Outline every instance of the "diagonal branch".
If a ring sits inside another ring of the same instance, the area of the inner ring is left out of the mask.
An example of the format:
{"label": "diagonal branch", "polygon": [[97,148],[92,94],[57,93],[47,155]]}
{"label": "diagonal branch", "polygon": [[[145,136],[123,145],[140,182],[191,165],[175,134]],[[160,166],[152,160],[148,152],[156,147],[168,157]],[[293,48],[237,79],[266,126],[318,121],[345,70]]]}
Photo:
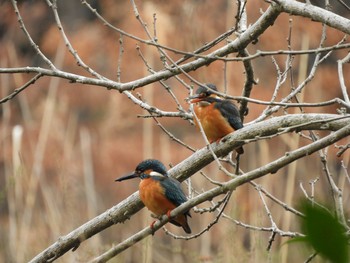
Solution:
{"label": "diagonal branch", "polygon": [[[207,191],[191,199],[175,209],[170,214],[171,216],[175,216],[193,207],[222,194],[226,194],[227,192],[235,190],[239,186],[270,173],[274,173],[279,169],[290,163],[303,157],[311,154],[323,148],[328,146],[345,137],[350,135],[350,124],[348,124],[336,132],[308,145],[291,152],[272,162],[233,179],[222,185]],[[147,227],[118,245],[111,249],[101,258],[95,262],[105,262],[128,248],[152,233],[152,228]],[[161,220],[156,222],[153,226],[153,231],[160,229],[169,220],[167,216],[164,216]],[[274,229],[274,223],[272,223],[273,227]]]}
{"label": "diagonal branch", "polygon": [[43,76],[40,72],[39,74],[36,75],[26,83],[19,88],[15,89],[12,93],[5,97],[1,99],[0,100],[0,104],[4,103],[12,99],[16,96],[21,92],[23,91],[28,87],[33,84],[40,78]]}
{"label": "diagonal branch", "polygon": [[62,25],[60,17],[58,13],[57,0],[53,0],[52,4],[49,5],[51,8],[53,12],[56,23],[57,26],[59,30],[67,48],[77,62],[77,65],[82,67],[83,68],[88,72],[95,77],[99,79],[107,79],[101,75],[88,66],[80,57],[76,50],[74,50],[73,46],[69,40]]}
{"label": "diagonal branch", "polygon": [[15,0],[11,0],[12,4],[18,20],[20,27],[23,31],[28,40],[29,40],[30,44],[36,52],[44,61],[50,68],[52,70],[56,70],[56,68],[52,62],[48,59],[40,49],[38,45],[35,43],[27,29],[24,23],[21,15],[17,5],[17,1]]}
{"label": "diagonal branch", "polygon": [[[279,159],[255,170],[249,172],[192,199],[186,203],[186,207],[189,208],[202,202],[209,198],[227,192],[244,183],[269,173],[273,173],[282,167],[295,160],[318,150],[320,146],[325,147],[350,134],[349,120],[345,119],[333,120],[341,115],[327,114],[296,114],[272,118],[263,122],[253,124],[245,127],[225,137],[225,143],[215,144],[211,145],[216,155],[220,157],[226,155],[235,148],[241,145],[246,140],[262,136],[266,136],[277,133],[282,128],[293,126],[298,130],[309,130],[307,129],[336,131],[328,136],[298,150],[288,153]],[[93,219],[76,229],[67,235],[59,238],[56,242],[33,258],[31,262],[45,262],[56,259],[72,249],[77,249],[81,243],[94,235],[115,224],[122,223],[140,210],[143,206],[139,198],[138,192],[136,192],[115,206]],[[204,147],[168,171],[169,175],[183,181],[214,160],[209,148]],[[155,223],[154,228],[158,229],[167,222],[162,219],[161,224]],[[182,207],[174,210],[170,215],[183,211],[185,206],[180,206]],[[288,133],[293,130],[287,129]]]}
{"label": "diagonal branch", "polygon": [[313,5],[302,3],[297,1],[285,0],[272,0],[272,2],[277,4],[282,10],[284,12],[294,15],[306,17],[312,19],[313,21],[320,22],[329,26],[330,27],[337,29],[347,34],[350,34],[350,20],[338,15],[334,13]]}
{"label": "diagonal branch", "polygon": [[350,62],[350,53],[348,53],[347,56],[340,60],[338,60],[338,72],[340,84],[340,86],[344,99],[344,101],[348,104],[350,104],[349,93],[348,95],[348,90],[345,83],[343,71],[343,65]]}
{"label": "diagonal branch", "polygon": [[221,48],[218,49],[209,54],[206,58],[200,58],[177,67],[159,71],[159,72],[136,80],[125,83],[120,83],[110,80],[92,78],[66,72],[57,69],[53,70],[44,69],[39,67],[29,67],[6,69],[0,67],[0,73],[41,73],[46,76],[50,76],[64,78],[69,80],[72,82],[101,86],[111,89],[115,89],[121,92],[138,88],[163,79],[167,79],[173,76],[186,72],[194,71],[199,68],[210,64],[219,58],[243,49],[252,41],[260,36],[266,29],[272,25],[280,13],[279,9],[274,7],[269,7],[266,11],[260,18],[235,40]]}

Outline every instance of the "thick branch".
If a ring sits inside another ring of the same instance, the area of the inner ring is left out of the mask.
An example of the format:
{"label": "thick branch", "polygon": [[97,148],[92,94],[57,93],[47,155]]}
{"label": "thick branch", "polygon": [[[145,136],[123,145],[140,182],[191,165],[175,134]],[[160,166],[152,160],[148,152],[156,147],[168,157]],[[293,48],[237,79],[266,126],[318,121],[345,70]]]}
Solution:
{"label": "thick branch", "polygon": [[[173,210],[170,215],[175,216],[187,210],[208,200],[210,200],[219,195],[224,194],[235,189],[239,186],[270,173],[274,173],[279,169],[290,163],[307,155],[309,155],[323,148],[328,146],[345,137],[350,135],[350,125],[348,121],[347,125],[336,132],[308,145],[291,152],[286,153],[284,156],[262,167],[260,167],[247,173],[237,177],[223,184],[201,194],[189,200],[185,203]],[[114,247],[93,262],[105,262],[134,244],[152,233],[152,230],[155,231],[168,222],[169,218],[165,216],[153,225],[153,229],[147,227],[128,239]]]}
{"label": "thick branch", "polygon": [[[283,129],[287,132],[298,130],[328,130],[335,131],[349,125],[349,119],[344,118],[338,119],[344,116],[329,114],[295,114],[272,118],[266,121],[250,125],[239,130],[225,138],[225,143],[213,144],[212,147],[215,153],[218,157],[226,155],[235,148],[239,147],[246,140],[267,136],[278,133]],[[76,249],[80,243],[114,224],[121,223],[128,219],[134,214],[140,210],[143,206],[139,198],[138,191],[115,206],[63,237],[61,237],[53,244],[34,258],[31,262],[45,262],[56,259],[71,249]],[[182,181],[194,174],[208,164],[214,159],[209,149],[204,147],[179,164],[169,170],[169,175]],[[261,168],[261,172],[257,171],[253,171],[234,179],[236,183],[242,184],[246,180],[251,180],[270,172],[277,171],[281,166],[285,165],[294,160],[294,154],[292,159],[282,157],[277,166],[273,163],[268,164],[265,168]],[[304,147],[297,150],[296,157],[313,153]],[[234,183],[223,186],[222,191],[224,192],[230,189],[234,189]],[[217,189],[214,193],[219,194]],[[320,143],[323,139],[316,142]],[[349,127],[347,132],[350,133]],[[339,138],[334,136],[331,138]],[[285,156],[288,157],[291,153]]]}
{"label": "thick branch", "polygon": [[331,27],[339,30],[347,34],[350,34],[350,20],[331,12],[313,5],[302,3],[297,1],[285,0],[273,0],[273,2],[278,4],[283,11],[292,15],[307,17],[315,21],[320,22],[327,25]]}
{"label": "thick branch", "polygon": [[40,73],[44,75],[58,77],[67,79],[73,82],[101,86],[111,89],[115,89],[121,92],[123,91],[135,89],[163,79],[167,79],[175,75],[181,74],[183,72],[188,72],[193,71],[203,66],[208,65],[214,61],[219,57],[223,57],[229,54],[243,49],[252,41],[257,38],[270,26],[274,23],[280,12],[278,8],[274,7],[269,7],[265,13],[238,38],[225,46],[209,54],[207,58],[200,58],[194,61],[169,69],[160,71],[154,74],[126,83],[120,83],[110,80],[105,80],[90,78],[58,70],[50,70],[37,67],[31,67],[7,69],[0,68],[0,73]]}
{"label": "thick branch", "polygon": [[309,17],[315,21],[319,21],[349,34],[350,32],[350,20],[344,18],[326,10],[310,5],[305,4],[294,1],[278,0],[273,1],[278,4],[272,4],[260,18],[236,39],[227,45],[209,54],[204,58],[199,58],[194,61],[166,70],[160,71],[152,75],[140,79],[125,83],[121,83],[110,80],[104,80],[86,77],[62,71],[55,68],[47,69],[36,67],[15,68],[9,69],[0,68],[0,73],[39,73],[45,76],[50,76],[64,78],[73,82],[101,86],[111,89],[115,89],[121,92],[127,90],[131,90],[164,79],[186,72],[193,71],[229,54],[244,49],[250,43],[261,35],[268,27],[272,25],[282,10],[288,13]]}

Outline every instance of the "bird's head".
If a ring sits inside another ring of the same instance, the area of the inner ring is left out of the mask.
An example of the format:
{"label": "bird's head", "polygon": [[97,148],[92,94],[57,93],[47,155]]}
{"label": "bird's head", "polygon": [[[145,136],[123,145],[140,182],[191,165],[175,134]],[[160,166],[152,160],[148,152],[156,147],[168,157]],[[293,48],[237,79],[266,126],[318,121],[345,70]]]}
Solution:
{"label": "bird's head", "polygon": [[142,179],[147,178],[154,176],[163,177],[161,176],[166,177],[168,176],[166,168],[163,163],[157,160],[153,159],[147,159],[138,164],[134,172],[125,176],[119,178],[114,181],[116,181],[120,182],[121,181],[139,177],[140,178]]}
{"label": "bird's head", "polygon": [[215,85],[210,83],[209,83],[204,86],[199,86],[197,90],[195,95],[189,97],[188,99],[191,104],[194,103],[200,102],[207,98],[212,97],[218,98],[219,96],[215,93],[213,93],[218,91]]}

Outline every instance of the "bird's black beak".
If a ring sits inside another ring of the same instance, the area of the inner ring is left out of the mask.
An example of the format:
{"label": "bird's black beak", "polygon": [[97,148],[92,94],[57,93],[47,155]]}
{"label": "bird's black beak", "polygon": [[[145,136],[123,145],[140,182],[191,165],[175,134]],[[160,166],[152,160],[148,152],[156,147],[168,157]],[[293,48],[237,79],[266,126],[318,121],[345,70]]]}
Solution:
{"label": "bird's black beak", "polygon": [[192,103],[196,103],[201,101],[203,97],[201,94],[195,94],[197,95],[190,96],[186,99],[188,102],[192,104]]}
{"label": "bird's black beak", "polygon": [[119,178],[115,179],[116,182],[120,182],[126,180],[139,177],[134,171],[133,173]]}

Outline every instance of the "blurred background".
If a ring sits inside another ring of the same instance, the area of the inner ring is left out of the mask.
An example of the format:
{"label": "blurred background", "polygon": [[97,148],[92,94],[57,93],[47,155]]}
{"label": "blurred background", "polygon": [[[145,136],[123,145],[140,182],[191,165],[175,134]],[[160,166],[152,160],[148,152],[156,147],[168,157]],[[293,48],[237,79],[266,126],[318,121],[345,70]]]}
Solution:
{"label": "blurred background", "polygon": [[[13,99],[0,106],[0,262],[25,262],[69,232],[120,202],[138,189],[138,180],[114,184],[114,179],[132,171],[141,160],[148,158],[160,159],[167,167],[177,164],[193,153],[169,138],[152,119],[137,117],[148,114],[119,92],[95,86],[82,85],[55,78],[42,78]],[[161,230],[116,257],[112,262],[302,262],[313,252],[297,244],[282,245],[288,238],[276,237],[270,253],[266,253],[270,232],[248,230],[227,219],[221,219],[212,229],[198,238],[188,241],[172,239]],[[123,36],[123,59],[118,62],[120,51],[120,34],[107,27],[80,1],[59,0],[58,9],[66,35],[83,61],[100,74],[116,81],[119,62],[121,66],[121,82],[128,82],[150,74],[140,56],[140,51],[154,71],[162,70],[163,66],[157,49]],[[236,5],[234,1],[221,0],[215,1],[170,1],[137,1],[137,6],[142,18],[153,33],[154,13],[156,18],[156,31],[159,43],[176,49],[191,52],[235,26]],[[65,46],[51,10],[44,1],[18,1],[22,18],[31,36],[45,54],[58,68],[68,72],[90,76],[77,63]],[[313,154],[257,181],[273,195],[289,205],[296,206],[301,195],[300,183],[310,193],[310,180],[320,179],[315,185],[315,198],[321,202],[331,198],[318,154]],[[318,48],[323,26],[308,19],[281,15],[273,25],[247,50],[252,54],[259,50],[269,51],[288,49],[287,38],[291,29],[291,50]],[[0,1],[0,67],[47,66],[35,52],[20,27],[10,1]],[[146,208],[123,224],[114,226],[83,243],[77,251],[68,253],[57,262],[86,262],[150,224],[153,220]],[[246,145],[241,161],[242,171],[250,171],[310,141],[294,133]],[[336,62],[348,53],[340,50],[332,53],[319,67],[314,78],[298,98],[305,102],[318,102],[341,97]],[[235,191],[225,211],[228,216],[240,222],[259,227],[267,227],[271,225],[257,192],[251,185],[244,185]],[[219,61],[189,74],[202,83],[215,83],[221,91],[225,91],[230,95],[241,95],[245,80],[243,62],[226,63]],[[140,38],[147,39],[144,30],[136,18],[130,1],[89,1],[104,18],[116,27]],[[265,56],[251,61],[258,84],[254,86],[251,98],[269,101],[274,91],[277,76],[276,67],[271,57]],[[159,118],[163,126],[175,136],[197,150],[205,146],[204,140],[189,121],[176,118]],[[277,100],[281,99],[306,78],[314,59],[313,55],[294,56],[291,66],[290,75],[278,94]],[[133,91],[152,105],[166,111],[177,111],[177,105],[163,86],[157,83]],[[349,159],[349,150],[340,158],[336,157],[337,148],[331,146],[328,150],[329,166],[336,181],[343,190],[344,205],[349,201],[349,184],[345,176]],[[285,231],[298,231],[297,217],[267,199],[267,204],[278,227]],[[35,76],[30,74],[0,74],[0,97],[3,98]],[[188,91],[175,77],[165,81],[185,109],[190,108],[184,99],[189,95]],[[268,6],[264,1],[247,1],[248,24],[254,23]],[[214,215],[193,213],[189,223],[194,233],[203,229],[214,219]],[[192,185],[199,191],[208,190],[214,186],[198,173],[192,177]],[[211,178],[221,181],[229,180],[214,163],[202,170]],[[245,124],[253,121],[266,107],[249,103],[249,113],[245,118]],[[344,35],[328,27],[326,44],[330,46],[339,42]],[[306,108],[304,112],[337,113],[337,105],[326,107]],[[274,56],[275,60],[281,71],[285,70],[286,56]],[[332,11],[348,17],[343,8],[334,4]],[[167,225],[168,230],[183,236],[182,229]],[[300,113],[295,107],[275,114]],[[175,61],[182,56],[168,52]],[[343,73],[349,75],[349,65],[345,65]],[[186,83],[192,84],[185,76],[179,75]]]}

